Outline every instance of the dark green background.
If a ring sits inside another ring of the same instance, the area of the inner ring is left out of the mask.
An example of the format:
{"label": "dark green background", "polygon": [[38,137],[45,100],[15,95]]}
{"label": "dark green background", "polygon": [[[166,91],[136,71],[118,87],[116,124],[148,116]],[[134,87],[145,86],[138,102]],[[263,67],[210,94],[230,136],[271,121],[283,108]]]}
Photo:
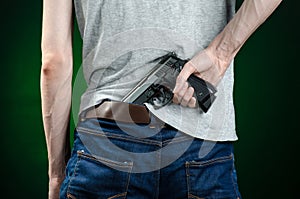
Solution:
{"label": "dark green background", "polygon": [[[299,27],[299,1],[289,2],[285,1],[263,26],[249,39],[236,58],[235,73],[235,94],[237,129],[240,140],[235,145],[236,159],[240,188],[245,199],[276,198],[296,198],[299,184],[299,142],[300,124],[299,115],[300,109],[298,93],[300,89],[299,46],[297,25]],[[10,3],[1,3],[1,76],[0,80],[1,86],[1,137],[0,141],[1,153],[1,198],[47,198],[47,157],[41,117],[39,82],[41,59],[40,46],[42,1],[14,1]],[[75,29],[74,47],[75,73],[80,65],[80,41],[78,30]]]}

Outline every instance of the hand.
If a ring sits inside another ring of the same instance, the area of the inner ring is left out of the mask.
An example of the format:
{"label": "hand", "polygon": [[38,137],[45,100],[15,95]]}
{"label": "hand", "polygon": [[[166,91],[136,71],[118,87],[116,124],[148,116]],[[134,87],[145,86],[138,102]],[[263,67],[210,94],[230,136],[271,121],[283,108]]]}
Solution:
{"label": "hand", "polygon": [[187,106],[192,108],[196,107],[196,99],[193,95],[195,90],[188,84],[187,80],[190,75],[193,74],[209,82],[215,86],[220,82],[224,75],[226,70],[230,63],[230,61],[224,61],[217,58],[212,52],[209,48],[208,48],[200,52],[189,61],[185,65],[180,73],[177,78],[175,87],[173,91],[174,94],[173,101],[175,104],[179,104],[183,106]]}
{"label": "hand", "polygon": [[49,183],[49,188],[48,199],[59,199],[60,186],[61,186],[63,179],[64,178],[50,178]]}

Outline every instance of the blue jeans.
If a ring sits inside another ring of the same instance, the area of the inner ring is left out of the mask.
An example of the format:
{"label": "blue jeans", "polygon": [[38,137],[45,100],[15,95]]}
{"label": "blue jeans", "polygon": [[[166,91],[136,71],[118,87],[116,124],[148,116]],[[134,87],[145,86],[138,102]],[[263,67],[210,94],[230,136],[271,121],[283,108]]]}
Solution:
{"label": "blue jeans", "polygon": [[95,119],[87,119],[79,123],[75,131],[75,139],[71,157],[66,168],[66,176],[60,191],[60,198],[83,199],[89,198],[94,199],[117,199],[121,198],[136,199],[153,199],[157,198],[166,199],[182,199],[189,198],[196,199],[200,198],[211,199],[232,199],[241,198],[238,188],[236,173],[234,165],[233,147],[232,142],[211,142],[191,137],[165,124],[153,116],[150,125],[143,125],[131,124]]}

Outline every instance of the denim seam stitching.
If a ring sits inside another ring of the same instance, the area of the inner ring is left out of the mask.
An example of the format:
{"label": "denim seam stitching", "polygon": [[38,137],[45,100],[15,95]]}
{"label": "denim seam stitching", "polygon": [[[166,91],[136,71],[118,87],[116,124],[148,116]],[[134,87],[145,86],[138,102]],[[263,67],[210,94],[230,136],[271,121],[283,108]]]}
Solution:
{"label": "denim seam stitching", "polygon": [[126,189],[125,196],[123,197],[127,198],[127,195],[130,181],[132,171],[133,167],[133,163],[131,168],[130,166],[130,170],[128,172],[128,177]]}
{"label": "denim seam stitching", "polygon": [[110,197],[107,199],[114,199],[114,198],[123,196],[126,197],[127,193],[128,192],[122,192],[124,193],[120,193],[116,195]]}
{"label": "denim seam stitching", "polygon": [[190,176],[189,171],[189,165],[187,161],[185,164],[186,171],[186,175],[187,187],[187,198],[189,198],[190,192],[190,181],[189,174]]}
{"label": "denim seam stitching", "polygon": [[127,138],[122,136],[114,135],[109,135],[105,133],[103,134],[99,134],[99,132],[95,130],[82,128],[77,128],[79,134],[80,133],[84,133],[91,134],[97,136],[113,138],[123,139],[124,140],[137,142],[146,144],[151,145],[156,145],[161,147],[162,144],[160,142],[152,141],[154,140],[149,140],[145,141],[140,139],[134,138],[136,139]]}
{"label": "denim seam stitching", "polygon": [[132,171],[133,167],[133,163],[131,167],[130,165],[128,172],[127,172],[128,174],[126,187],[125,192],[112,196],[107,199],[112,199],[116,197],[123,196],[123,194],[126,199],[127,197],[128,189],[130,181]]}
{"label": "denim seam stitching", "polygon": [[[158,169],[157,172],[157,182],[156,195],[155,193],[156,199],[157,199],[159,198],[160,186],[161,170],[162,169]],[[160,166],[159,164],[159,168],[161,168],[161,161],[162,163],[161,158],[162,158],[161,153],[162,153],[160,149],[158,154],[157,152],[157,154],[159,162]],[[160,138],[162,139],[161,135]]]}
{"label": "denim seam stitching", "polygon": [[187,198],[191,198],[191,197],[195,199],[201,199],[200,197],[196,196],[191,193],[190,184],[190,178],[189,167],[190,169],[189,165],[190,166],[188,162],[186,162],[186,173],[187,187],[187,191],[188,189],[187,194]]}
{"label": "denim seam stitching", "polygon": [[233,156],[232,154],[228,156],[224,156],[219,158],[215,158],[210,160],[198,162],[192,161],[193,162],[188,162],[186,163],[193,167],[204,166],[212,165],[213,164],[222,163],[229,160],[232,160]]}
{"label": "denim seam stitching", "polygon": [[94,156],[90,156],[79,151],[78,153],[77,151],[79,157],[84,158],[95,161],[98,163],[104,164],[106,163],[112,165],[114,165],[120,167],[128,168],[132,169],[133,164],[132,162],[128,162],[128,163],[129,164],[125,165],[120,162],[115,161],[104,158],[102,158],[98,156],[92,157]]}
{"label": "denim seam stitching", "polygon": [[80,158],[77,154],[77,158],[78,158],[74,168],[74,172],[72,176],[71,175],[67,190],[67,194],[70,194],[70,186],[76,174],[79,162],[81,161],[81,156]]}
{"label": "denim seam stitching", "polygon": [[184,142],[184,141],[192,139],[193,138],[182,136],[175,138],[166,140],[162,142],[163,147],[164,146],[168,144],[170,142],[175,143]]}
{"label": "denim seam stitching", "polygon": [[237,193],[236,184],[234,182],[233,176],[234,162],[233,163],[231,169],[231,177],[232,183],[235,193],[236,198],[239,198],[239,194]]}
{"label": "denim seam stitching", "polygon": [[67,198],[74,199],[75,199],[77,198],[70,193],[67,193]]}
{"label": "denim seam stitching", "polygon": [[188,198],[197,199],[203,199],[205,198],[201,198],[192,194],[188,194]]}

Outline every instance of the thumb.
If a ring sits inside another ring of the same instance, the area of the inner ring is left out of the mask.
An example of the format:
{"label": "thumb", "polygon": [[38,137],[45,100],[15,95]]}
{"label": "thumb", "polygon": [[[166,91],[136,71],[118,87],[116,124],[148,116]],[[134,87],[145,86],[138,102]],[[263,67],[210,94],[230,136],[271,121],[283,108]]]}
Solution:
{"label": "thumb", "polygon": [[189,77],[189,76],[195,72],[196,72],[196,70],[193,64],[190,61],[186,63],[181,71],[177,77],[176,82],[175,89],[174,87],[173,93],[178,93],[182,88]]}

